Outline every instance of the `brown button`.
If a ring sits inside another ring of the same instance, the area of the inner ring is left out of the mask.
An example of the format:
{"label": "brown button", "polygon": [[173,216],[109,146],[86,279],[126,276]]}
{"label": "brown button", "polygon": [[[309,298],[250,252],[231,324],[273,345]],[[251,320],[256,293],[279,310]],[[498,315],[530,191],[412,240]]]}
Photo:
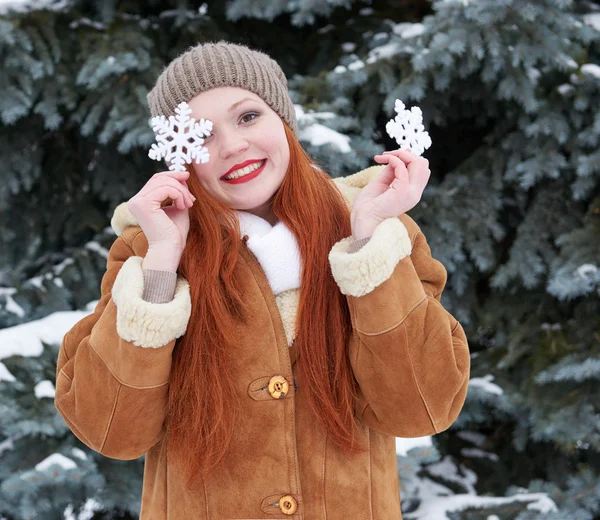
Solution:
{"label": "brown button", "polygon": [[293,515],[297,509],[297,503],[295,499],[290,495],[286,495],[281,497],[279,501],[279,506],[282,512],[287,515]]}
{"label": "brown button", "polygon": [[272,377],[269,381],[268,386],[268,390],[272,397],[278,399],[283,397],[287,394],[289,389],[289,385],[286,379],[282,375],[278,375]]}

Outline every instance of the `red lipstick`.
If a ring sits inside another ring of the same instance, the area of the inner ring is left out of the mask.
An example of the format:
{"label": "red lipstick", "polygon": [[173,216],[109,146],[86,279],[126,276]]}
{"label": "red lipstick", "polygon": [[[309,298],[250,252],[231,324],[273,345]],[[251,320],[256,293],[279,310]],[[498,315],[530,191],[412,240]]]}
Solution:
{"label": "red lipstick", "polygon": [[[261,167],[250,173],[241,177],[229,180],[221,178],[222,181],[231,184],[238,184],[247,182],[257,177],[264,169],[267,163],[267,159],[264,159],[264,163]],[[260,161],[246,161],[241,167]],[[234,167],[229,173],[237,168]]]}
{"label": "red lipstick", "polygon": [[235,165],[226,172],[221,178],[226,176],[230,174],[235,170],[243,168],[251,164],[256,163],[262,161],[258,159],[251,159]]}

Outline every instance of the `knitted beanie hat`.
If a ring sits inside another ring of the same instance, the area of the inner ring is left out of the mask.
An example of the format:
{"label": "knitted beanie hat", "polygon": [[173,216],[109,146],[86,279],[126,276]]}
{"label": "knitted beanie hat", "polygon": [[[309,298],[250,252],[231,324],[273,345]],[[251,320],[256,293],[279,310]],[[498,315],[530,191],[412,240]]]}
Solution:
{"label": "knitted beanie hat", "polygon": [[174,115],[176,106],[183,101],[187,102],[200,93],[220,86],[235,86],[251,91],[263,99],[288,125],[294,133],[298,136],[298,127],[293,104],[288,92],[286,78],[280,66],[273,59],[263,52],[251,49],[241,44],[234,44],[224,41],[213,43],[202,43],[190,48],[172,61],[161,73],[155,85],[146,97],[152,116],[163,115],[167,117]]}

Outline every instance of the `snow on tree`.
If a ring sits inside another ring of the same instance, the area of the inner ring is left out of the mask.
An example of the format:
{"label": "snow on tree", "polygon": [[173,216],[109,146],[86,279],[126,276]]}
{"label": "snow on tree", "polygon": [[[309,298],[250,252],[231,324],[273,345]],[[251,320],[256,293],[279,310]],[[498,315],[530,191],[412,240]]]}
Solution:
{"label": "snow on tree", "polygon": [[397,439],[402,508],[406,519],[461,518],[472,520],[595,519],[600,509],[599,426],[600,380],[600,77],[600,3],[586,0],[446,0],[372,3],[355,0],[232,0],[193,8],[185,4],[164,8],[146,3],[65,3],[59,8],[26,2],[27,9],[0,11],[0,238],[0,417],[0,515],[13,519],[125,514],[134,519],[139,510],[143,461],[110,461],[81,445],[51,407],[59,335],[97,300],[107,252],[115,237],[108,225],[114,208],[137,192],[158,166],[147,155],[154,138],[145,96],[168,61],[193,44],[223,38],[260,48],[275,57],[286,73],[299,122],[300,138],[317,166],[336,178],[374,164],[373,155],[399,147],[386,130],[397,99],[420,110],[433,143],[425,152],[432,174],[421,201],[410,212],[427,237],[433,254],[449,271],[442,302],[465,327],[472,355],[472,376],[465,406],[451,429],[424,440]]}

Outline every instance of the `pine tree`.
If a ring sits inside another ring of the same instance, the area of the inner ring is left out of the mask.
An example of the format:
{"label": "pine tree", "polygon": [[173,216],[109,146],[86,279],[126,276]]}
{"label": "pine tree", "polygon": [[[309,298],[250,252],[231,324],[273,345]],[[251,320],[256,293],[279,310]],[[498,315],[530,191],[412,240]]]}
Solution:
{"label": "pine tree", "polygon": [[98,455],[76,440],[52,406],[56,354],[61,335],[93,308],[114,234],[108,226],[115,206],[131,197],[160,166],[146,156],[153,139],[145,96],[166,63],[195,42],[225,39],[265,50],[283,66],[296,104],[302,142],[318,164],[332,176],[344,176],[372,164],[373,155],[397,145],[384,131],[396,99],[421,108],[434,145],[425,152],[433,174],[420,202],[410,213],[424,231],[434,255],[449,271],[442,303],[466,328],[472,353],[472,377],[464,409],[451,429],[428,439],[398,439],[402,508],[406,520],[467,519],[595,519],[600,515],[600,321],[600,3],[581,0],[420,0],[322,0],[232,0],[202,4],[80,1],[67,4],[37,3],[0,15],[0,237],[0,514],[14,520],[39,518],[113,518],[124,512],[134,519],[139,509],[143,460],[115,461]]}

